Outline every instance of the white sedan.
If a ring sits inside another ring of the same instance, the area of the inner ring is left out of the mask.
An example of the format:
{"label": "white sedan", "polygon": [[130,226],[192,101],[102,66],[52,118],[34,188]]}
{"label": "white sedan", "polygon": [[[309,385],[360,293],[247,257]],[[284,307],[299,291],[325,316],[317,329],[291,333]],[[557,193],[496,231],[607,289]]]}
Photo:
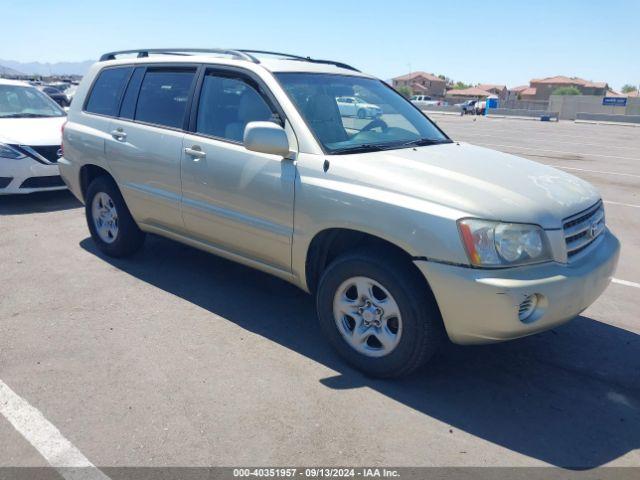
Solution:
{"label": "white sedan", "polygon": [[0,79],[0,194],[30,193],[37,191],[66,189],[66,186],[60,176],[57,161],[62,156],[61,141],[61,129],[66,119],[66,113],[53,100],[33,86],[23,82]]}
{"label": "white sedan", "polygon": [[337,97],[336,100],[339,110],[341,116],[356,117],[361,119],[368,118],[375,118],[383,114],[382,108],[377,105],[366,102],[358,97],[342,96],[344,97]]}

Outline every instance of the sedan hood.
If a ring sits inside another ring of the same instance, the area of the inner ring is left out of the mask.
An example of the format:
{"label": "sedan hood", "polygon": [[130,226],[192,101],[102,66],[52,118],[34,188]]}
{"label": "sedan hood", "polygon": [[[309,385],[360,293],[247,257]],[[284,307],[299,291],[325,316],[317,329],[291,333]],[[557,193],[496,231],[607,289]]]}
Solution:
{"label": "sedan hood", "polygon": [[66,120],[66,116],[61,117],[41,118],[18,118],[0,119],[0,142],[4,143],[34,146],[52,146],[61,144],[61,126]]}
{"label": "sedan hood", "polygon": [[577,177],[551,167],[512,155],[463,143],[445,144],[345,156],[343,167],[353,171],[351,175],[378,189],[391,191],[459,210],[469,216],[493,220],[536,224],[548,229],[562,228],[562,220],[589,207],[598,201],[600,196],[593,186]]}

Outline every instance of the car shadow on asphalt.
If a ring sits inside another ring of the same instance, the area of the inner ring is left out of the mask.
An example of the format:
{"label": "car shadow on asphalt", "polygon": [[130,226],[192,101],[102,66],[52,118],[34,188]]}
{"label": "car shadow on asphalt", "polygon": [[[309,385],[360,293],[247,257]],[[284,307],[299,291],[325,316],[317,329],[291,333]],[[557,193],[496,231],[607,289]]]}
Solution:
{"label": "car shadow on asphalt", "polygon": [[83,205],[67,190],[40,192],[27,194],[5,195],[0,196],[0,216],[7,215],[16,215],[36,213],[44,213],[79,208]]}
{"label": "car shadow on asphalt", "polygon": [[640,335],[582,316],[559,328],[519,340],[486,346],[464,347],[448,344],[421,372],[399,380],[378,380],[365,377],[342,362],[319,335],[312,298],[286,282],[240,265],[156,236],[148,236],[144,249],[130,259],[112,259],[100,254],[89,237],[80,243],[81,247],[128,274],[199,306],[240,326],[335,370],[338,374],[320,381],[325,387],[333,389],[371,388],[417,411],[446,423],[452,439],[462,431],[527,456],[560,467],[582,469],[600,466],[640,447]]}

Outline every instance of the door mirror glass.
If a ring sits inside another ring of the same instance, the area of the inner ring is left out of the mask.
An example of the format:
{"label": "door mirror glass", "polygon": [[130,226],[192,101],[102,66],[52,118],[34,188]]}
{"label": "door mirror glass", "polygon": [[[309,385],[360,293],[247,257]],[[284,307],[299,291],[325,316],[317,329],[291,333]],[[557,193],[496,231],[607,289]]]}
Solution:
{"label": "door mirror glass", "polygon": [[287,135],[285,131],[281,126],[272,122],[256,121],[247,123],[244,132],[244,145],[248,150],[263,153],[276,155],[287,158],[290,152],[289,147],[289,143]]}

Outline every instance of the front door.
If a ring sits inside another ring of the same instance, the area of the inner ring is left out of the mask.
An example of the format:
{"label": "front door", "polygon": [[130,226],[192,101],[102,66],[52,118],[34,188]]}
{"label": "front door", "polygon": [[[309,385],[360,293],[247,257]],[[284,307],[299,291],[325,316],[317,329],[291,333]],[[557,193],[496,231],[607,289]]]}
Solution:
{"label": "front door", "polygon": [[294,162],[273,155],[251,152],[243,147],[243,135],[246,124],[252,121],[267,121],[282,122],[282,118],[266,94],[265,87],[252,78],[238,72],[210,70],[203,78],[192,132],[184,136],[181,168],[182,184],[182,205],[185,227],[192,236],[215,247],[282,271],[291,272],[291,247],[293,228],[294,185],[296,170]]}

